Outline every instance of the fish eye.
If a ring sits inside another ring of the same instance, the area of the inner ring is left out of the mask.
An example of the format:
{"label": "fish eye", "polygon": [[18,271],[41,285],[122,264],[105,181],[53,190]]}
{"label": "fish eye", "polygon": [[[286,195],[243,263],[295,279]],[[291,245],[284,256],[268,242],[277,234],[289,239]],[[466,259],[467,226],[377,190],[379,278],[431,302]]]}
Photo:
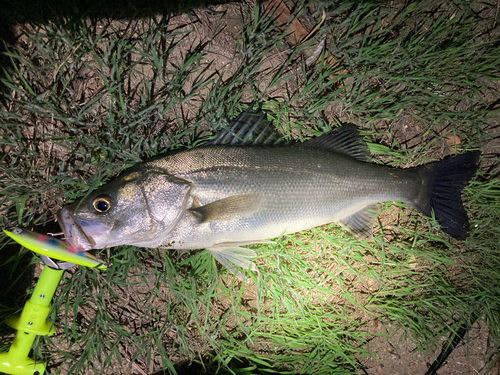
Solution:
{"label": "fish eye", "polygon": [[98,197],[92,202],[95,210],[100,213],[104,213],[108,211],[111,207],[111,199],[108,197]]}

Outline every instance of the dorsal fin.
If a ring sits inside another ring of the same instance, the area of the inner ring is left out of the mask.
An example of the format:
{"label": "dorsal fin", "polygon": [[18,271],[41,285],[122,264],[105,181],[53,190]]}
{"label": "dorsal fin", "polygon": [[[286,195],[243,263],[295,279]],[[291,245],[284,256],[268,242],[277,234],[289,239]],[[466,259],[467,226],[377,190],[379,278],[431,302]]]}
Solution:
{"label": "dorsal fin", "polygon": [[348,124],[317,137],[309,140],[303,143],[302,146],[318,148],[342,154],[365,162],[370,160],[370,153],[368,147],[360,135],[357,129],[352,124]]}
{"label": "dorsal fin", "polygon": [[260,105],[254,110],[254,101],[245,111],[241,113],[233,120],[229,126],[224,128],[217,134],[216,138],[206,143],[206,145],[258,145],[275,146],[287,144],[281,136],[275,129],[272,123],[268,120],[266,115],[263,111]]}

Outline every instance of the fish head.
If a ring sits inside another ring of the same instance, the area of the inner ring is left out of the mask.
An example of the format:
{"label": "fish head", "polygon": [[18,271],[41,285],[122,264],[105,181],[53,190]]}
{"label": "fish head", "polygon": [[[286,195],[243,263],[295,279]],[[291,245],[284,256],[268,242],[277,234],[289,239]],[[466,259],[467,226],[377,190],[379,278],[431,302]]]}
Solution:
{"label": "fish head", "polygon": [[170,232],[187,208],[189,197],[190,184],[160,171],[144,170],[140,171],[132,170],[98,189],[82,199],[61,209],[58,213],[58,220],[68,242],[78,251],[125,245],[152,247],[161,243],[161,238]]}

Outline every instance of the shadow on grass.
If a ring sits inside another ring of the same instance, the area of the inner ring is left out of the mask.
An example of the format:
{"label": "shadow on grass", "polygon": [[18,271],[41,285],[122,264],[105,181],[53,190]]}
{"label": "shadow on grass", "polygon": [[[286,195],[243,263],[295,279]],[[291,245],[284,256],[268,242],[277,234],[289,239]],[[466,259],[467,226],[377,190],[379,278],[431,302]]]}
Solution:
{"label": "shadow on grass", "polygon": [[[245,358],[234,358],[224,367],[216,362],[212,362],[209,358],[203,358],[203,364],[196,362],[189,362],[187,361],[178,363],[174,365],[177,375],[201,374],[206,375],[217,374],[221,375],[228,374],[235,374],[228,369],[234,370],[237,373],[260,374],[264,374],[264,372],[260,371]],[[153,373],[153,375],[157,375],[166,374],[163,371]],[[215,351],[211,355],[216,356]]]}
{"label": "shadow on grass", "polygon": [[2,337],[13,332],[13,330],[5,324],[5,319],[17,312],[21,310],[27,298],[26,290],[33,285],[35,264],[29,264],[32,258],[32,254],[28,252],[19,255],[20,245],[8,243],[0,251],[0,337]]}
{"label": "shadow on grass", "polygon": [[[50,21],[65,20],[78,20],[84,18],[95,18],[126,19],[142,18],[159,14],[179,14],[195,7],[203,7],[234,2],[234,0],[131,0],[124,1],[120,0],[103,1],[99,0],[18,0],[5,0],[0,2],[0,67],[9,67],[10,63],[9,58],[4,54],[6,47],[16,42],[16,36],[14,29],[16,25],[29,23],[34,24],[44,24]],[[1,91],[6,88],[2,84]]]}

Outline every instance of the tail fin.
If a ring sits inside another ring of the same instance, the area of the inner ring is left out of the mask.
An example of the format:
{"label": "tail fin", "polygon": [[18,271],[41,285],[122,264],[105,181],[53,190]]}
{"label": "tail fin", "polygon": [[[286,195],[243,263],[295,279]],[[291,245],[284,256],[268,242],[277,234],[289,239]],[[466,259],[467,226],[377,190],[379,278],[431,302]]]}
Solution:
{"label": "tail fin", "polygon": [[430,191],[427,196],[430,201],[430,207],[429,202],[416,203],[414,207],[426,215],[430,215],[430,208],[434,210],[435,217],[440,224],[441,228],[444,232],[457,239],[465,239],[468,233],[469,227],[468,219],[461,200],[461,191],[476,172],[480,151],[473,151],[457,155],[429,165],[418,167],[418,171],[426,175],[429,182],[429,187]]}

